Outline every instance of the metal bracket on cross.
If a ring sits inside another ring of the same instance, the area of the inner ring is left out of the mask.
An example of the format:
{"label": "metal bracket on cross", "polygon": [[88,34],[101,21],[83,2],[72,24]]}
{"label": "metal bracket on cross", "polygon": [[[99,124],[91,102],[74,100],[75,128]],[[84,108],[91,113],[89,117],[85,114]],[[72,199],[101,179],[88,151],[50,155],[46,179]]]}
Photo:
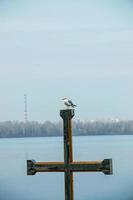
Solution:
{"label": "metal bracket on cross", "polygon": [[65,176],[65,200],[74,200],[73,183],[73,172],[102,172],[106,175],[110,175],[113,173],[112,168],[112,159],[105,159],[102,161],[95,161],[83,162],[79,162],[73,161],[72,142],[72,130],[71,119],[72,119],[74,115],[74,111],[72,108],[71,110],[67,109],[68,110],[62,110],[60,111],[60,115],[63,119],[64,133],[64,162],[37,162],[33,160],[27,160],[27,175],[34,175],[38,172],[64,172]]}

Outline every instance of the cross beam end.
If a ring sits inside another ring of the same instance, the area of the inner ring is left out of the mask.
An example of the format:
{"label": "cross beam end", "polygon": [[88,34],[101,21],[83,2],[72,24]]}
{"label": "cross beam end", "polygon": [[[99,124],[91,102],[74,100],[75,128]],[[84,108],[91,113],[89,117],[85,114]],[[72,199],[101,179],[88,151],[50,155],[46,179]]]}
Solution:
{"label": "cross beam end", "polygon": [[101,164],[101,167],[100,168],[102,172],[106,175],[112,175],[113,173],[112,160],[113,159],[104,159]]}
{"label": "cross beam end", "polygon": [[35,161],[33,160],[27,160],[27,175],[35,175],[36,173],[36,169],[35,171],[34,165]]}

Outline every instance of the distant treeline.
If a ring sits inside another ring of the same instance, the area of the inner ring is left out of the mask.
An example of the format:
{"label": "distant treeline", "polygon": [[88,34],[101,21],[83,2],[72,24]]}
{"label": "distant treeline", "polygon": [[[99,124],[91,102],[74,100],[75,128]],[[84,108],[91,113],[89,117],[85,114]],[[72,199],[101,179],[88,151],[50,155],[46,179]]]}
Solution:
{"label": "distant treeline", "polygon": [[[63,127],[62,122],[54,123],[47,121],[43,123],[35,122],[27,122],[27,123],[15,121],[8,121],[4,122],[0,122],[0,138],[5,138],[24,137],[45,137],[45,136],[49,137],[54,136],[62,136],[63,134]],[[73,135],[78,136],[98,135],[128,135],[133,134],[133,121],[121,121],[117,122],[111,121],[107,122],[101,121],[96,121],[92,122],[88,121],[89,122],[75,121],[77,122],[73,122]]]}

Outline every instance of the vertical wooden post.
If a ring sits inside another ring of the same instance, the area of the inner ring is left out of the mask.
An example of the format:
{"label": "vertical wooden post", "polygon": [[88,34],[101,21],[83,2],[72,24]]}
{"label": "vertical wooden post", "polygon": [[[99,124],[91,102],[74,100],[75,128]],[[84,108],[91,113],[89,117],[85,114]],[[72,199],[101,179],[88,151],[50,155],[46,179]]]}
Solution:
{"label": "vertical wooden post", "polygon": [[[73,157],[72,140],[72,124],[71,119],[73,118],[74,114],[74,110],[61,110],[60,114],[63,119],[64,133],[64,164],[67,165],[68,165],[73,162]],[[73,173],[68,167],[65,171],[65,200],[72,200],[74,199],[73,186]]]}

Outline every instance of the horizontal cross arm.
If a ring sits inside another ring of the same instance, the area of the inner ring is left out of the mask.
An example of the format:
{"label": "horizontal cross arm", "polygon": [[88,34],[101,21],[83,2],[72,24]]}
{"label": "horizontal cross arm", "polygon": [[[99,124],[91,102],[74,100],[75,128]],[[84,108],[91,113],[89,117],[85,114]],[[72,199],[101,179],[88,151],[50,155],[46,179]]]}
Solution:
{"label": "horizontal cross arm", "polygon": [[37,172],[63,172],[67,170],[69,170],[73,172],[86,172],[84,171],[91,172],[98,172],[100,171],[104,173],[105,174],[112,174],[112,159],[106,159],[102,161],[86,162],[73,162],[69,164],[64,164],[64,162],[36,162],[32,160],[28,160],[27,163],[27,174],[29,175],[33,175]]}
{"label": "horizontal cross arm", "polygon": [[37,172],[64,172],[64,169],[65,167],[63,162],[37,162],[33,160],[27,160],[27,175],[33,175]]}
{"label": "horizontal cross arm", "polygon": [[77,172],[86,172],[84,171],[93,172],[100,172],[100,171],[107,175],[113,174],[112,173],[112,159],[105,159],[102,161],[97,161],[81,162],[74,162],[71,164],[70,165],[70,170]]}

